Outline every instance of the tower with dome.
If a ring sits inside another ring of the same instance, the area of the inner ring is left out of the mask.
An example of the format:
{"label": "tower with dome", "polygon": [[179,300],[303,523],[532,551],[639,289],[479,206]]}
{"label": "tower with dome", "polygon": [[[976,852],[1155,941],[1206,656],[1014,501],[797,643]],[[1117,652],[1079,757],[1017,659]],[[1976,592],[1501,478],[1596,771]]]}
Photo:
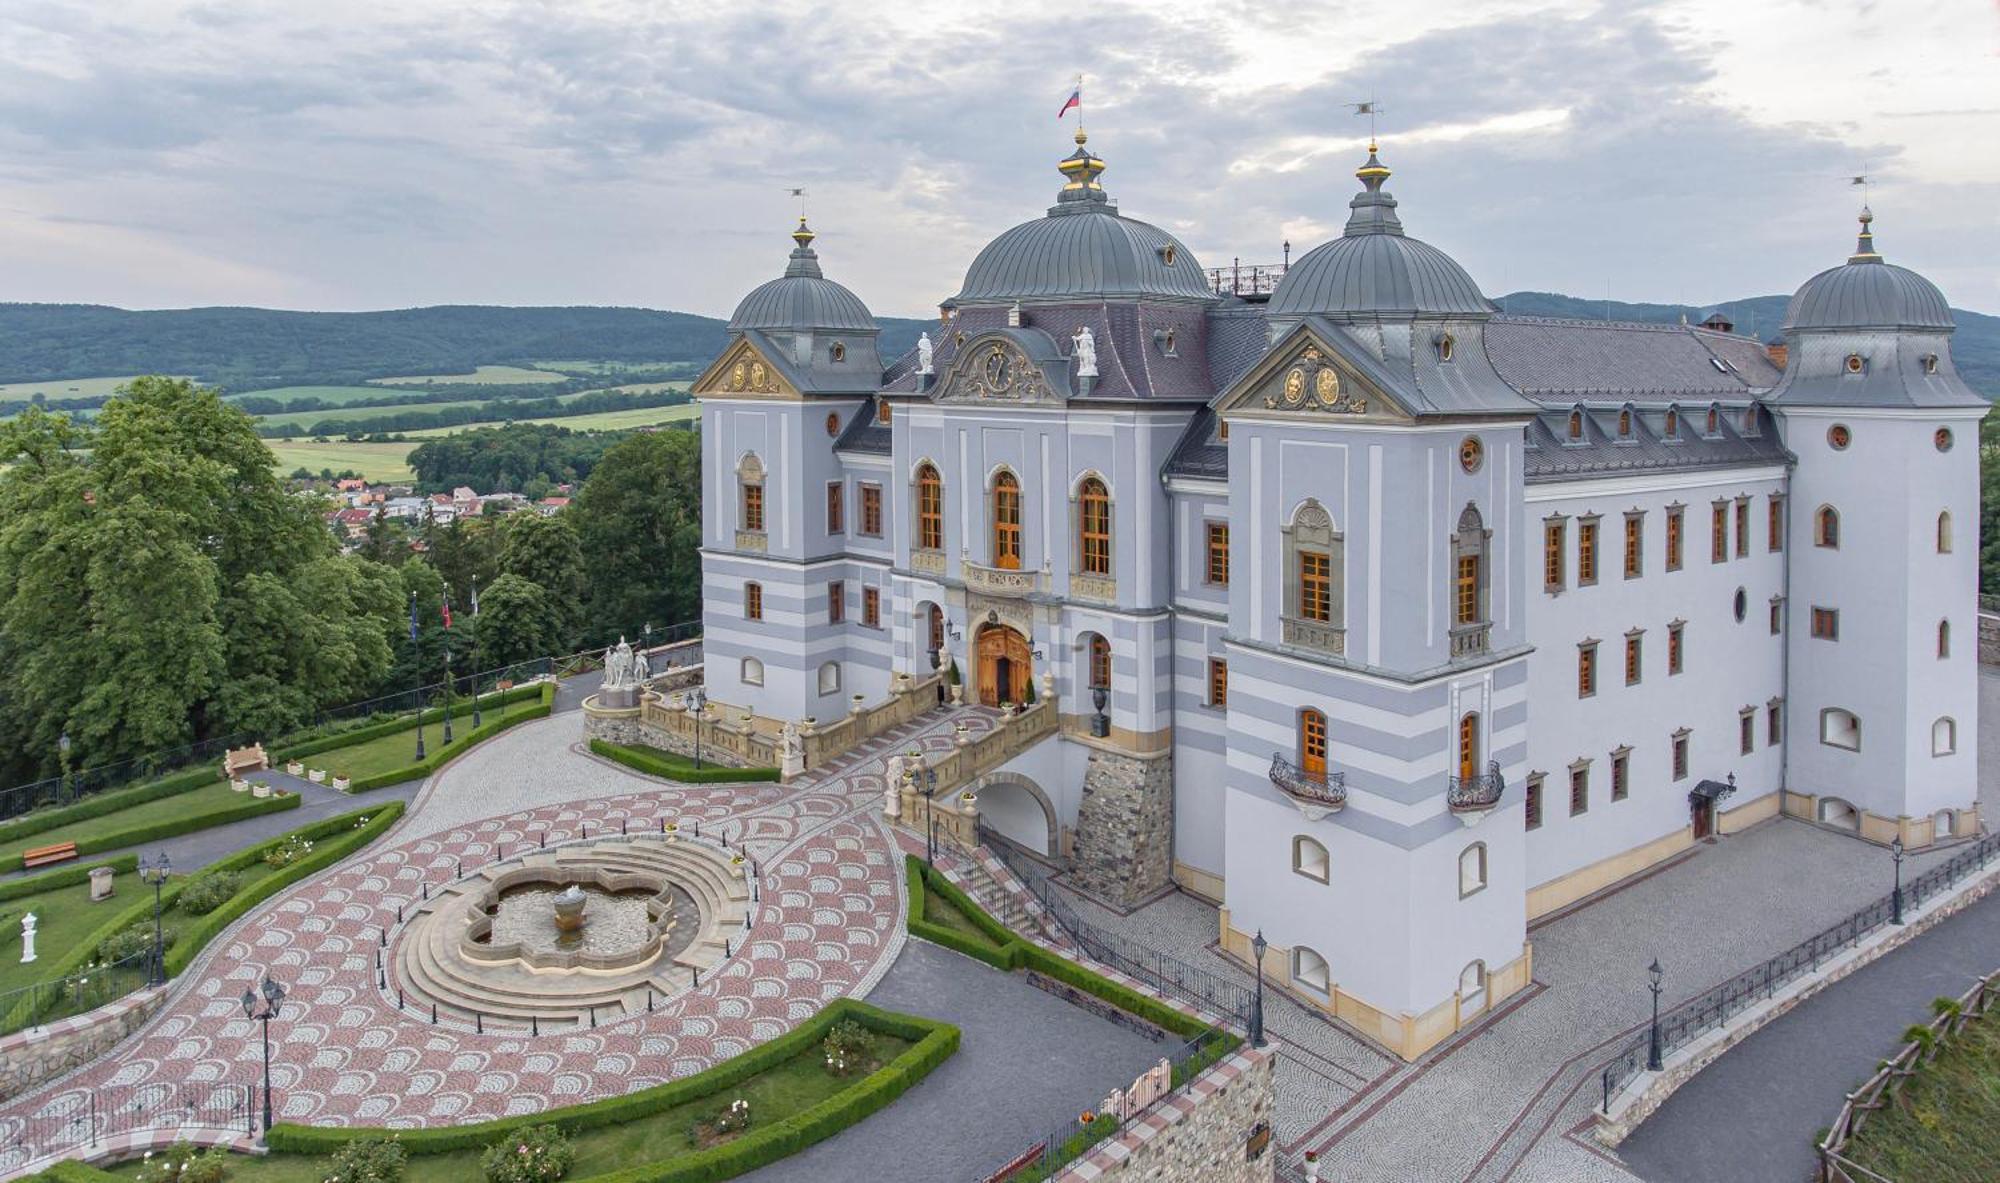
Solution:
{"label": "tower with dome", "polygon": [[1867,217],[1856,254],[1799,289],[1777,349],[1713,321],[1698,327],[1504,316],[1448,253],[1409,234],[1372,142],[1342,232],[1259,283],[1206,269],[1174,234],[1125,214],[1104,189],[1105,164],[1079,128],[1052,205],[980,249],[918,349],[883,359],[867,305],[824,272],[803,217],[783,274],[751,290],[729,320],[729,345],[697,381],[703,456],[704,679],[715,717],[746,735],[820,736],[843,719],[869,719],[939,673],[974,710],[1046,710],[1055,723],[951,791],[975,791],[982,832],[1059,864],[1075,889],[1122,909],[1179,889],[1217,904],[1219,948],[1247,960],[1260,934],[1271,980],[1412,1059],[1530,983],[1531,921],[1781,812],[1871,841],[1920,847],[1975,833],[1977,426],[1986,405],[1951,369],[1951,314],[1935,286],[1876,254]]}

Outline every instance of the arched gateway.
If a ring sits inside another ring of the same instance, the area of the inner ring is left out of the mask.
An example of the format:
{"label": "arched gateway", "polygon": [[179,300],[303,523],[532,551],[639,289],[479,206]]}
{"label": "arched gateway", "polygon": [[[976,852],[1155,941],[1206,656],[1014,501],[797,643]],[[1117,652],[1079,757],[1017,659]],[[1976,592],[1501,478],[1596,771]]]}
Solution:
{"label": "arched gateway", "polygon": [[1022,704],[1026,702],[1032,675],[1031,649],[1027,640],[1019,631],[1005,625],[987,624],[977,635],[978,690],[980,704],[997,708],[1007,703]]}

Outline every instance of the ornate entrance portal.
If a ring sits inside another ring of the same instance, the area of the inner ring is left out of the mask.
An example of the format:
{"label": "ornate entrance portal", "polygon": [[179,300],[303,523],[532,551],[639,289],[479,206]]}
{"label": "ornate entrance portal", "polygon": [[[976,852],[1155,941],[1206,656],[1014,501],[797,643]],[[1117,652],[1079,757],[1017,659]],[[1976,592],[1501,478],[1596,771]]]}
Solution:
{"label": "ornate entrance portal", "polygon": [[1025,704],[1032,675],[1031,648],[1021,633],[1006,625],[989,624],[980,630],[977,638],[978,688],[980,704],[998,708],[1006,703]]}

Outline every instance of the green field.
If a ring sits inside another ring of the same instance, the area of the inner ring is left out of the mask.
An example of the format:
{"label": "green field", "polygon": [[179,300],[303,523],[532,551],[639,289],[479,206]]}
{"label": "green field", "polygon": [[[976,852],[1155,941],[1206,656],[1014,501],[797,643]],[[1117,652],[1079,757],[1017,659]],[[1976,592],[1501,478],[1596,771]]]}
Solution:
{"label": "green field", "polygon": [[335,420],[345,423],[365,424],[371,421],[413,413],[480,407],[491,401],[477,398],[441,403],[409,403],[375,407],[371,406],[326,408],[304,411],[293,411],[257,417],[260,427],[293,429],[306,433],[318,423]]}
{"label": "green field", "polygon": [[[564,426],[576,431],[622,430],[697,418],[700,410],[693,403],[671,406],[633,409],[564,417],[523,418],[511,421],[517,424],[550,424]],[[428,439],[469,430],[481,425],[461,425],[456,427],[425,429],[405,433],[411,439]]]}
{"label": "green field", "polygon": [[394,397],[394,392],[373,386],[323,386],[307,385],[234,392],[227,397],[229,401],[251,396],[288,403],[309,398],[315,398],[333,406]]}
{"label": "green field", "polygon": [[580,375],[614,375],[619,373],[642,370],[657,370],[686,365],[686,361],[648,361],[632,362],[567,360],[539,361],[531,363],[536,368]]}
{"label": "green field", "polygon": [[[50,980],[49,968],[69,953],[73,947],[127,907],[143,892],[149,898],[151,894],[135,874],[116,875],[112,898],[92,903],[88,882],[59,887],[0,903],[0,921],[4,921],[4,931],[0,931],[0,991],[12,990]],[[37,915],[37,961],[22,964],[22,917],[31,911]],[[9,996],[6,1003],[10,1008],[16,999]]]}
{"label": "green field", "polygon": [[134,380],[137,375],[115,377],[75,378],[6,384],[0,384],[0,400],[27,399],[38,393],[44,394],[49,400],[106,397],[115,393],[116,389]]}
{"label": "green field", "polygon": [[302,466],[315,475],[325,468],[337,472],[353,469],[371,482],[408,482],[414,475],[405,460],[416,443],[353,443],[341,441],[319,443],[308,440],[266,440],[276,458],[275,467],[281,476],[289,474]]}
{"label": "green field", "polygon": [[469,374],[410,376],[370,379],[370,383],[379,386],[419,386],[436,384],[505,385],[561,382],[567,380],[567,375],[547,371],[500,365],[479,365]]}
{"label": "green field", "polygon": [[1991,1183],[2000,1167],[2000,1059],[2000,1014],[1989,1013],[1971,1021],[1905,1082],[1903,1090],[1887,1107],[1870,1115],[1861,1132],[1850,1141],[1845,1155],[1877,1177],[1928,1183]]}

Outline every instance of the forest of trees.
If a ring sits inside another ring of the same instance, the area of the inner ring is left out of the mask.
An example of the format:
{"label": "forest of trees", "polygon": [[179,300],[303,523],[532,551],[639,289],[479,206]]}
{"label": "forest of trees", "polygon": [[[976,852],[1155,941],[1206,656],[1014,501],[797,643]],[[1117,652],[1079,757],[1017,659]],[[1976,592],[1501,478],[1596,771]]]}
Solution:
{"label": "forest of trees", "polygon": [[485,427],[426,440],[412,449],[407,460],[416,476],[419,492],[444,492],[462,485],[483,492],[524,492],[538,479],[548,484],[579,483],[588,478],[600,457],[622,437],[611,433],[578,433],[558,424],[516,424],[499,427]]}

